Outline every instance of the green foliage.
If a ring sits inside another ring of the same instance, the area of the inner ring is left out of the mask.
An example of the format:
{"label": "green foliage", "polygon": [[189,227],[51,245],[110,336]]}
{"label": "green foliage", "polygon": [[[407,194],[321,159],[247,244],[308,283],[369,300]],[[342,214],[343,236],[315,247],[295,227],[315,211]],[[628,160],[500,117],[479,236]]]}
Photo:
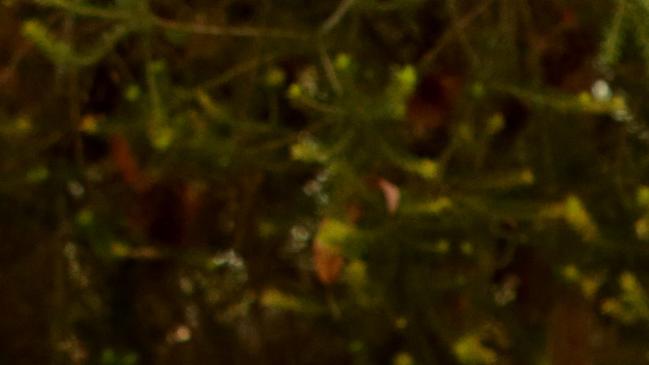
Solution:
{"label": "green foliage", "polygon": [[455,352],[460,361],[465,364],[494,364],[497,360],[497,356],[494,351],[482,345],[480,337],[476,335],[469,335],[462,338],[455,344],[454,349]]}
{"label": "green foliage", "polygon": [[623,272],[619,278],[619,284],[621,292],[618,298],[609,298],[602,302],[602,312],[617,319],[627,324],[632,324],[641,321],[645,321],[649,320],[649,301],[644,290],[634,275],[628,272]]}
{"label": "green foliage", "polygon": [[55,39],[49,32],[46,27],[36,20],[25,21],[22,30],[23,35],[41,49],[42,52],[55,64],[62,66],[68,65],[77,66],[89,66],[98,62],[103,58],[111,51],[117,42],[128,34],[128,28],[119,25],[99,37],[100,43],[88,50],[83,51],[83,53],[76,53],[72,48],[70,44],[62,40]]}
{"label": "green foliage", "polygon": [[112,350],[109,349],[102,352],[101,361],[101,365],[137,365],[137,356],[133,353],[119,354]]}
{"label": "green foliage", "polygon": [[0,363],[81,363],[109,365],[226,363],[231,364],[591,364],[636,363],[646,355],[643,341],[649,333],[649,300],[646,295],[649,229],[649,135],[646,81],[649,64],[648,0],[572,1],[512,0],[300,2],[133,0],[98,1],[40,0],[32,2],[4,2],[0,9],[0,69],[0,195],[1,232],[7,243],[0,251],[7,273],[0,282],[6,314],[0,324],[0,342],[10,350],[0,355]]}

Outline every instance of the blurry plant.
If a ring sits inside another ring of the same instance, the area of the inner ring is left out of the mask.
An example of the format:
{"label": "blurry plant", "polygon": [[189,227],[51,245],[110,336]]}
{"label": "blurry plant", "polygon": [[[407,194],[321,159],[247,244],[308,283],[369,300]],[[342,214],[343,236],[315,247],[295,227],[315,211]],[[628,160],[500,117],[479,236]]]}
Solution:
{"label": "blurry plant", "polygon": [[626,324],[634,324],[643,321],[649,321],[649,301],[644,290],[635,276],[629,272],[624,272],[619,277],[619,284],[621,291],[619,297],[607,298],[602,302],[601,309],[603,313],[617,319]]}
{"label": "blurry plant", "polygon": [[[9,45],[0,54],[0,150],[2,235],[8,243],[2,252],[11,271],[0,287],[18,313],[57,313],[28,333],[51,333],[44,350],[65,333],[87,334],[88,356],[102,364],[169,363],[275,363],[512,364],[582,353],[594,342],[612,355],[601,363],[630,363],[620,358],[637,354],[634,343],[647,336],[649,306],[644,288],[649,232],[648,144],[643,67],[649,71],[649,8],[646,0],[610,0],[596,6],[583,1],[402,1],[278,2],[230,1],[226,2],[36,0],[0,4],[0,41]],[[23,314],[0,323],[14,337]],[[42,297],[52,307],[43,312],[23,301]],[[596,304],[609,320],[587,325]],[[554,342],[579,336],[570,352]],[[604,274],[620,272],[617,293]],[[0,354],[0,362],[19,363],[8,355]]]}
{"label": "blurry plant", "polygon": [[484,346],[481,341],[481,336],[473,334],[471,335],[467,335],[459,339],[454,346],[454,352],[462,364],[493,364],[497,362],[497,356],[494,351]]}
{"label": "blurry plant", "polygon": [[122,353],[114,351],[113,349],[107,349],[102,352],[100,361],[101,365],[134,365],[138,364],[137,355],[131,352]]}

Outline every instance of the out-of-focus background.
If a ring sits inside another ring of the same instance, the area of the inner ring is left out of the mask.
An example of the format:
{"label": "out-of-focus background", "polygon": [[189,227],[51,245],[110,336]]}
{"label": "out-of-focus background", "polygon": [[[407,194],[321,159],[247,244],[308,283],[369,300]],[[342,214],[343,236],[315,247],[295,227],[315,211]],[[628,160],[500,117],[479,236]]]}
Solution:
{"label": "out-of-focus background", "polygon": [[649,95],[649,2],[645,0],[320,0],[5,0],[0,3],[0,364],[95,364],[99,365],[198,364],[580,365],[649,364],[649,133],[647,99]]}

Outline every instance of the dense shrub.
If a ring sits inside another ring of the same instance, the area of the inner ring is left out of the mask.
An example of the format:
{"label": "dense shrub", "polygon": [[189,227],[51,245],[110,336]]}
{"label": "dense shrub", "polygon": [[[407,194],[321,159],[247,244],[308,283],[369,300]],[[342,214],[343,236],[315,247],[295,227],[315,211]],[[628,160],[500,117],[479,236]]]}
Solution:
{"label": "dense shrub", "polygon": [[581,0],[344,0],[340,1],[10,0],[0,4],[0,234],[0,309],[0,363],[23,364],[542,364],[565,365],[647,363],[649,300],[646,295],[649,229],[649,130],[645,122],[649,55],[649,6],[646,0],[585,1]]}

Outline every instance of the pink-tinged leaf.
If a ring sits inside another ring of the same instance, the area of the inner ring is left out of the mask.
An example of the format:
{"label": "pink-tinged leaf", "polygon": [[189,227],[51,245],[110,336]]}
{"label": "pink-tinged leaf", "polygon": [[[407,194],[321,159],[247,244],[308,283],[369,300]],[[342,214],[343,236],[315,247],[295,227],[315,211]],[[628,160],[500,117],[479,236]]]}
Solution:
{"label": "pink-tinged leaf", "polygon": [[325,245],[316,240],[313,246],[313,259],[315,271],[320,282],[326,285],[330,285],[336,282],[340,275],[344,261],[338,250],[333,247]]}
{"label": "pink-tinged leaf", "polygon": [[385,200],[387,209],[390,214],[394,214],[398,208],[400,203],[400,189],[395,185],[387,180],[383,178],[378,178],[378,187],[382,190]]}
{"label": "pink-tinged leaf", "polygon": [[143,191],[147,188],[147,183],[129,144],[128,140],[122,134],[116,134],[110,137],[110,146],[111,156],[117,170],[125,182],[131,187],[137,191]]}

